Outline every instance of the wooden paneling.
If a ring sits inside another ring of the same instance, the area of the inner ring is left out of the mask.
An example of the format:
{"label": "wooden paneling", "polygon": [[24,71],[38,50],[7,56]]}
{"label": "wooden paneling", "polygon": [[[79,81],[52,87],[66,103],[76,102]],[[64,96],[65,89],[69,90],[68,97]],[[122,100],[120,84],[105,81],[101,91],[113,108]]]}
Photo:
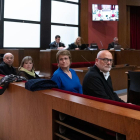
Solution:
{"label": "wooden paneling", "polygon": [[35,71],[36,70],[40,70],[40,49],[24,49],[24,56],[31,56],[33,58],[34,62]]}
{"label": "wooden paneling", "polygon": [[[53,50],[47,49],[49,50],[40,50],[40,69],[41,73],[47,76],[51,76],[52,72],[52,63],[57,63],[56,58],[56,52],[57,54],[58,50]],[[71,50],[70,53],[71,51],[72,58],[72,62],[82,62],[95,61],[95,59],[97,55],[98,51],[93,51],[85,50],[75,51]],[[114,58],[114,56],[115,52],[113,51],[111,51],[111,52]]]}
{"label": "wooden paneling", "polygon": [[13,66],[15,67],[19,67],[21,61],[24,56],[24,49],[0,49],[0,54],[4,54],[9,52],[13,54],[14,56],[14,61]]}
{"label": "wooden paneling", "polygon": [[24,83],[21,82],[17,83],[10,84],[9,88],[5,92],[0,99],[0,139],[5,140],[52,140],[53,133],[52,132],[52,111],[55,110],[69,115],[85,121],[114,131],[126,135],[126,140],[139,140],[140,136],[140,112],[138,111],[113,105],[108,104],[80,97],[52,90],[45,90],[33,92],[29,91],[24,88]]}
{"label": "wooden paneling", "polygon": [[126,0],[126,5],[133,6],[140,6],[140,1],[138,0]]}
{"label": "wooden paneling", "polygon": [[119,10],[119,17],[118,30],[118,34],[119,44],[123,46],[123,48],[126,48],[126,45],[127,41],[126,43],[127,29],[127,13],[126,15],[127,11],[126,4],[126,0],[118,0]]}
{"label": "wooden paneling", "polygon": [[123,47],[124,48],[130,48],[130,6],[140,6],[140,0],[118,0],[119,10],[119,20],[118,29],[119,45],[120,43]]}
{"label": "wooden paneling", "polygon": [[124,48],[130,48],[130,6],[127,6],[127,23],[126,36],[127,34],[126,38],[126,42],[123,44],[127,47]]}
{"label": "wooden paneling", "polygon": [[[5,105],[2,107],[1,105],[0,109],[0,139],[7,140],[50,140],[52,139],[52,135],[50,135],[52,130],[52,123],[50,123],[52,119],[52,102],[51,97],[49,97],[45,96],[45,94],[41,94],[38,92],[31,92],[20,86],[16,86],[10,85],[7,91],[2,95],[0,99],[1,104]],[[46,97],[49,98],[47,102]]]}
{"label": "wooden paneling", "polygon": [[4,54],[9,52],[13,54],[14,56],[14,61],[13,66],[15,67],[19,67],[21,62],[22,61],[23,57],[28,56],[32,56],[32,57],[34,61],[35,69],[38,70],[40,69],[39,58],[40,60],[40,49],[0,49],[0,54]]}
{"label": "wooden paneling", "polygon": [[51,61],[53,58],[51,56],[51,50],[41,50],[40,53],[40,70],[41,74],[45,75],[46,76],[50,76],[51,74],[52,65],[51,67]]}
{"label": "wooden paneling", "polygon": [[88,0],[80,0],[80,35],[82,38],[82,42],[83,44],[88,43]]}
{"label": "wooden paneling", "polygon": [[133,51],[135,50],[127,50],[125,51],[115,52],[115,60],[116,64],[124,64],[135,65],[140,66],[140,60],[139,62],[140,58],[140,51],[138,50]]}

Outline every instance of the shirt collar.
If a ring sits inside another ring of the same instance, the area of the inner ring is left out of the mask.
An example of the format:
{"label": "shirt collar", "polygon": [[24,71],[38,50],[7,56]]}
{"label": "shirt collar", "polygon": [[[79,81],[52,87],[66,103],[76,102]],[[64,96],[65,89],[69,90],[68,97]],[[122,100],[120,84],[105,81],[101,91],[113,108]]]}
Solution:
{"label": "shirt collar", "polygon": [[100,72],[102,72],[104,76],[105,79],[107,80],[110,75],[110,72],[108,72],[104,73],[104,72],[100,70]]}

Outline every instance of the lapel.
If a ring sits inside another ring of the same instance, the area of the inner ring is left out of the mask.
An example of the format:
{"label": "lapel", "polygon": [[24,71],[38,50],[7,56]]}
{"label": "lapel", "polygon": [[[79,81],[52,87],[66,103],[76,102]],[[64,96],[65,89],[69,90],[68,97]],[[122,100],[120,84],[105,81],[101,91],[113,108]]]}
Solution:
{"label": "lapel", "polygon": [[104,83],[112,90],[110,91],[113,91],[111,79],[110,75],[107,80],[105,78],[102,72],[100,72],[100,71],[96,65],[95,66],[95,67],[97,71],[102,78]]}

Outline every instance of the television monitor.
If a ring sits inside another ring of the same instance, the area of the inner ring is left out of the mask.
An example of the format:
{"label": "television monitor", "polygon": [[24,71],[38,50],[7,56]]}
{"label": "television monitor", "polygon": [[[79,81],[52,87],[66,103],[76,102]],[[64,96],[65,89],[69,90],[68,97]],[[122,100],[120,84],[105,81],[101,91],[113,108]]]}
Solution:
{"label": "television monitor", "polygon": [[92,21],[118,21],[119,19],[119,9],[118,5],[112,5],[98,4],[92,4]]}

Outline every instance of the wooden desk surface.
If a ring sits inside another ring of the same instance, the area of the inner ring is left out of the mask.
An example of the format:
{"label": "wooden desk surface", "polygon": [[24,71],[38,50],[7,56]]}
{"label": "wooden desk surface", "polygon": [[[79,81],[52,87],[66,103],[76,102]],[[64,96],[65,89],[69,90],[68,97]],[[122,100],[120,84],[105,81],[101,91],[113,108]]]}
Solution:
{"label": "wooden desk surface", "polygon": [[126,140],[139,140],[140,136],[140,111],[129,109],[92,100],[83,98],[52,90],[45,90],[33,92],[29,91],[24,88],[25,83],[20,82],[18,83],[9,84],[9,88],[5,92],[0,98],[0,138],[4,140],[26,140],[24,139],[31,140],[52,140],[53,133],[52,130],[53,129],[52,122],[52,118],[53,118],[52,114],[53,110],[55,110],[69,115],[80,119],[97,125],[114,131],[126,135]]}

